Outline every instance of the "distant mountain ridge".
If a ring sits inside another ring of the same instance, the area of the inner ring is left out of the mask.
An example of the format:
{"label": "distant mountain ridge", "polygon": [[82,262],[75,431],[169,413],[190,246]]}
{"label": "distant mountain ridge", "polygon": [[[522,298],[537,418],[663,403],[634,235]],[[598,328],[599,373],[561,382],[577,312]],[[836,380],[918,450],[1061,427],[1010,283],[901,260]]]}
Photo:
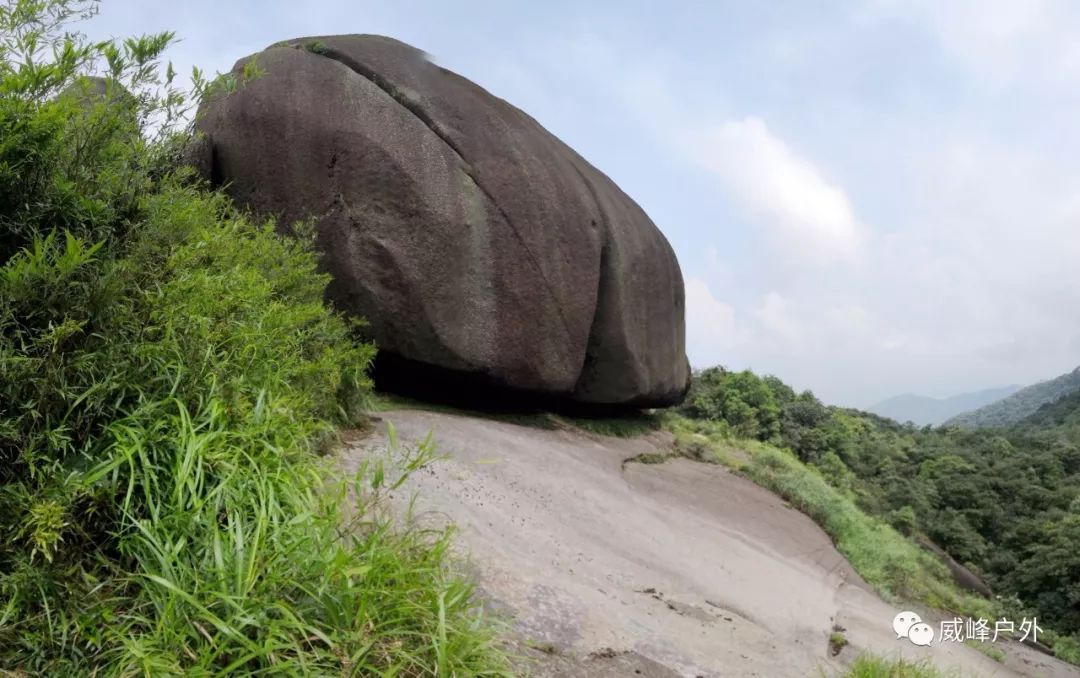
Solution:
{"label": "distant mountain ridge", "polygon": [[1043,435],[1058,438],[1078,439],[1080,431],[1080,388],[1051,402],[1043,405],[1035,412],[1017,423],[1011,426],[1009,430],[1033,436]]}
{"label": "distant mountain ridge", "polygon": [[908,393],[890,398],[868,408],[869,412],[895,420],[902,423],[910,421],[920,426],[941,424],[953,417],[977,409],[1006,397],[1020,390],[1022,385],[1010,385],[961,394],[946,398],[935,398]]}
{"label": "distant mountain ridge", "polygon": [[1035,413],[1043,406],[1066,397],[1080,389],[1080,366],[1072,371],[1050,380],[1044,381],[1021,389],[1001,399],[968,412],[962,413],[947,420],[944,425],[973,429],[978,428],[1008,426],[1019,422]]}

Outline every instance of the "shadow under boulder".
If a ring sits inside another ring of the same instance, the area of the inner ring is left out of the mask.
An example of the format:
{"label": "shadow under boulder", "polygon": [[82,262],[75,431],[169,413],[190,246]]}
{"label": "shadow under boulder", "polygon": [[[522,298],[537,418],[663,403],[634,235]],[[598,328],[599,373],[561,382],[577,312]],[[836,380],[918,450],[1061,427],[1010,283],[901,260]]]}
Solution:
{"label": "shadow under boulder", "polygon": [[631,403],[609,404],[577,401],[560,394],[548,394],[511,388],[492,377],[480,373],[456,371],[408,359],[383,351],[376,356],[372,375],[377,389],[381,392],[434,405],[448,405],[456,409],[514,415],[552,413],[587,419],[621,418],[638,415],[641,411],[649,408]]}

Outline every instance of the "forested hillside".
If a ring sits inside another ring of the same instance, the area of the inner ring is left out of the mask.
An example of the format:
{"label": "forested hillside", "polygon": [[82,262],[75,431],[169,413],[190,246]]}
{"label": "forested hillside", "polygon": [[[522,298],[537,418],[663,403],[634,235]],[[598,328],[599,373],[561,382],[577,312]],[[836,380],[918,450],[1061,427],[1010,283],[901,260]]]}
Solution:
{"label": "forested hillside", "polygon": [[1080,389],[1080,366],[1071,372],[1052,379],[1029,386],[1018,391],[1009,396],[970,412],[958,415],[946,421],[944,426],[959,426],[965,428],[982,428],[1007,426],[1019,422],[1040,408]]}
{"label": "forested hillside", "polygon": [[1080,389],[1043,406],[1034,413],[1014,426],[1017,431],[1022,431],[1031,436],[1050,441],[1055,440],[1080,440]]}
{"label": "forested hillside", "polygon": [[818,469],[830,484],[854,499],[866,512],[881,517],[905,534],[930,539],[987,580],[997,595],[1016,596],[1018,604],[1062,632],[1080,632],[1080,479],[1080,394],[1075,393],[1052,404],[1008,429],[918,428],[859,411],[823,405],[811,392],[797,393],[775,377],[712,368],[699,373],[682,412],[692,418],[719,422],[735,437],[752,438],[791,450],[801,461]]}

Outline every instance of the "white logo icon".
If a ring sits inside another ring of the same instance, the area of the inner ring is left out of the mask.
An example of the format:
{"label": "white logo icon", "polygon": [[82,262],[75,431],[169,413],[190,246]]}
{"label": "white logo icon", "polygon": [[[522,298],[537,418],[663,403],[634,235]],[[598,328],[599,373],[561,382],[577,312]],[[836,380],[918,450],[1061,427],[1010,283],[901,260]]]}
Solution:
{"label": "white logo icon", "polygon": [[914,625],[922,622],[921,617],[913,611],[902,611],[894,617],[893,628],[897,635],[897,639],[909,637],[909,630]]}
{"label": "white logo icon", "polygon": [[934,629],[928,624],[920,622],[909,627],[907,635],[910,641],[914,644],[920,646],[929,646],[933,640],[934,636]]}

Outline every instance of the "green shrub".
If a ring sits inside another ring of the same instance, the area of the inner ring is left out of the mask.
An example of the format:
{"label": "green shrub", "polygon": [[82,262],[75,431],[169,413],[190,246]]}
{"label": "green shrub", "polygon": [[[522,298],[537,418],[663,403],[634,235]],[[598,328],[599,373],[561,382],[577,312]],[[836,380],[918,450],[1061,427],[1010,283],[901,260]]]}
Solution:
{"label": "green shrub", "polygon": [[1048,630],[1045,634],[1040,634],[1040,640],[1050,646],[1055,656],[1059,657],[1063,660],[1073,664],[1080,665],[1080,639],[1076,634],[1068,635],[1059,634]]}
{"label": "green shrub", "polygon": [[830,655],[835,656],[837,655],[850,643],[843,633],[839,631],[834,631],[830,633],[828,643]]}
{"label": "green shrub", "polygon": [[859,656],[848,671],[843,674],[843,678],[944,678],[948,675],[955,675],[955,673],[947,674],[937,669],[928,661],[907,661],[901,658],[888,658],[867,654]]}
{"label": "green shrub", "polygon": [[[322,304],[325,278],[307,239],[286,239],[235,210],[223,196],[204,191],[171,165],[179,139],[167,130],[182,97],[158,86],[156,59],[172,38],[168,34],[126,41],[122,46],[86,43],[66,23],[94,11],[95,4],[56,0],[16,0],[0,8],[0,121],[0,668],[41,675],[248,675],[495,674],[505,671],[489,630],[477,614],[468,585],[448,572],[446,535],[392,530],[369,511],[389,481],[385,468],[363,468],[350,488],[320,453],[333,438],[334,427],[355,422],[371,388],[366,375],[375,347],[355,340],[354,326]],[[82,76],[98,63],[111,78],[103,98]],[[432,456],[428,444],[401,460],[406,474]]]}

